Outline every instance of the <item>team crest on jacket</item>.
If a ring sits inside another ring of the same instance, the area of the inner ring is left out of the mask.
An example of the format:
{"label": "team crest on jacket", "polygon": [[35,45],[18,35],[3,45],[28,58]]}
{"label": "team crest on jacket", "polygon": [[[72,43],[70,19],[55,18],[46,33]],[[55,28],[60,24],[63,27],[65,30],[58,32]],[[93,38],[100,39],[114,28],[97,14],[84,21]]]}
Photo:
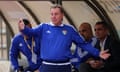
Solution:
{"label": "team crest on jacket", "polygon": [[63,30],[62,32],[65,36],[67,34],[67,30]]}

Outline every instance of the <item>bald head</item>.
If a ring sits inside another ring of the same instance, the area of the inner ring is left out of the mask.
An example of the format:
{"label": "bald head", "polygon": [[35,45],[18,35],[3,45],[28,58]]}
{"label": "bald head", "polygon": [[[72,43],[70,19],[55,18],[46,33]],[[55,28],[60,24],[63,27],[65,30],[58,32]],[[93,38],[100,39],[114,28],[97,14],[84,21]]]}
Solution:
{"label": "bald head", "polygon": [[91,25],[88,23],[83,23],[78,27],[81,28],[90,28],[88,29],[92,30]]}
{"label": "bald head", "polygon": [[90,40],[93,36],[91,25],[89,23],[85,22],[86,23],[82,23],[79,27],[79,30],[80,34],[84,37],[86,41]]}

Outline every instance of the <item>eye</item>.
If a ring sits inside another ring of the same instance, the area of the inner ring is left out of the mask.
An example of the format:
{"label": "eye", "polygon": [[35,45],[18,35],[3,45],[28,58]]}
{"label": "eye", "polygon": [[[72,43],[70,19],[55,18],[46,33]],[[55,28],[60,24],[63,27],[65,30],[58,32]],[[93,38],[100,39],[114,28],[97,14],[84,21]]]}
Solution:
{"label": "eye", "polygon": [[97,28],[99,29],[94,29],[94,31],[101,31],[105,29],[102,28]]}
{"label": "eye", "polygon": [[86,32],[88,30],[79,30],[79,32]]}

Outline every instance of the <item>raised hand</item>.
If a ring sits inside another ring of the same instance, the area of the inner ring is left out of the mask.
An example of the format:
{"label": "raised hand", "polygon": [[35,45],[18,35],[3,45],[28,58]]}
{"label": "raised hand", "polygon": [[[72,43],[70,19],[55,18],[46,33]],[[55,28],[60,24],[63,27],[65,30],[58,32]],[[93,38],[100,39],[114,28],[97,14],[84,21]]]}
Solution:
{"label": "raised hand", "polygon": [[110,50],[102,50],[100,53],[100,57],[105,60],[109,58],[110,55],[111,54],[107,52]]}

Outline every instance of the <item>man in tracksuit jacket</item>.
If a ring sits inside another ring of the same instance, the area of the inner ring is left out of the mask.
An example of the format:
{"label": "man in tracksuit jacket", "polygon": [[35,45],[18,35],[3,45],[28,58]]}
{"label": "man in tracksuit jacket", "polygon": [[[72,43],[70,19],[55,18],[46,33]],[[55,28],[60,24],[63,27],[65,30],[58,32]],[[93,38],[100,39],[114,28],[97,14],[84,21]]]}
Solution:
{"label": "man in tracksuit jacket", "polygon": [[[92,55],[83,49],[76,45],[76,48],[73,54],[73,56],[71,60],[73,67],[73,72],[78,72],[79,68],[82,62],[83,63],[91,60],[91,56],[92,57],[94,56]],[[82,22],[84,23],[81,23],[78,29],[79,33],[80,33],[84,40],[84,41],[88,42],[94,47],[97,41],[97,38],[94,36],[93,35],[92,29],[91,25],[87,22]]]}
{"label": "man in tracksuit jacket", "polygon": [[[21,67],[22,66],[19,66],[18,60],[18,56],[20,52],[24,54],[26,57],[29,65],[28,66],[24,71],[25,72],[30,71],[28,72],[33,72],[38,69],[39,69],[39,67],[41,63],[41,61],[39,55],[40,57],[39,49],[40,51],[39,47],[40,48],[39,44],[40,44],[39,38],[35,37],[37,38],[29,37],[28,37],[22,34],[23,33],[18,33],[17,36],[16,34],[12,40],[11,46],[10,49],[10,60],[13,67],[15,71],[16,72],[18,72],[22,70]],[[25,26],[26,26],[30,28],[31,28],[31,24],[30,23],[27,19],[23,19]],[[33,56],[34,60],[32,60],[32,56]],[[34,57],[33,55],[34,53]]]}
{"label": "man in tracksuit jacket", "polygon": [[62,7],[58,5],[54,5],[56,6],[51,7],[50,11],[51,19],[52,22],[48,23],[44,23],[40,24],[37,28],[33,29],[31,29],[27,27],[25,27],[23,22],[19,23],[19,27],[20,27],[22,33],[26,34],[28,36],[33,36],[40,37],[40,52],[41,58],[43,61],[42,60],[42,65],[40,67],[40,72],[71,72],[71,64],[69,60],[70,60],[71,56],[72,56],[70,47],[71,47],[72,42],[76,43],[74,44],[79,44],[79,46],[85,50],[89,51],[91,53],[96,56],[99,56],[105,59],[109,57],[109,54],[106,53],[106,51],[104,51],[100,53],[99,52],[98,50],[93,48],[89,43],[84,42],[82,38],[81,38],[77,32],[72,26],[68,25],[62,23],[63,17],[64,15]]}

